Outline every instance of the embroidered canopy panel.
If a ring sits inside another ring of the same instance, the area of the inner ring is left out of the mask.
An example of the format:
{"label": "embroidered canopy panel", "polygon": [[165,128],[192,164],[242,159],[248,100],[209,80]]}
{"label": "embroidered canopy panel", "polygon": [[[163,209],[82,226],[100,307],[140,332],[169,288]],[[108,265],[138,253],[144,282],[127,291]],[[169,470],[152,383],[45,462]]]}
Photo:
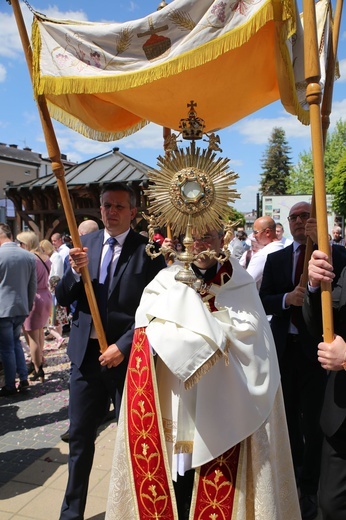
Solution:
{"label": "embroidered canopy panel", "polygon": [[[88,137],[105,141],[118,139],[136,131],[150,121],[178,131],[180,117],[186,117],[187,103],[194,100],[209,132],[226,127],[261,108],[279,99],[287,111],[295,115],[305,124],[309,123],[308,107],[305,100],[303,41],[303,25],[293,0],[174,0],[166,7],[144,18],[123,23],[96,23],[49,19],[35,12],[32,36],[35,96],[45,94],[52,117]],[[320,0],[317,4],[318,32],[321,69],[323,74],[326,52],[324,45],[329,27],[329,4],[327,0]]]}

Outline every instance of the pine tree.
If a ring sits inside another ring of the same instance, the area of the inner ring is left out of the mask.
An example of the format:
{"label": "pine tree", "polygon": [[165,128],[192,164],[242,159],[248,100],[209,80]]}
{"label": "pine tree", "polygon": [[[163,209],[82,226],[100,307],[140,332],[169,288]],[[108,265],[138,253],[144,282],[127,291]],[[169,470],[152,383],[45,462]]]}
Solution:
{"label": "pine tree", "polygon": [[283,129],[276,126],[273,130],[269,139],[269,143],[261,161],[263,173],[260,174],[262,178],[260,182],[261,191],[263,196],[272,195],[281,195],[286,194],[291,165],[291,159],[289,155],[291,150],[286,139],[285,133]]}

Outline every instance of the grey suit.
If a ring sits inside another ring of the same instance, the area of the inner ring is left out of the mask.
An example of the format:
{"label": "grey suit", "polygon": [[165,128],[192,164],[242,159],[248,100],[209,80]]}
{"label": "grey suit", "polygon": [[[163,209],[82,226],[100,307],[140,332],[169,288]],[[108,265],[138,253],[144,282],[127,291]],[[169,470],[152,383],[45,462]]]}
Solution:
{"label": "grey suit", "polygon": [[6,242],[0,248],[0,318],[18,316],[27,316],[32,308],[36,292],[36,268],[35,257],[27,251],[22,249],[12,242]]}
{"label": "grey suit", "polygon": [[29,313],[33,305],[36,292],[36,264],[34,255],[22,249],[12,242],[4,242],[0,248],[0,351],[5,373],[5,387],[11,390],[15,391],[15,381],[16,373],[18,373],[21,381],[26,380],[28,375],[25,363],[24,354],[19,340],[21,328],[25,318]]}

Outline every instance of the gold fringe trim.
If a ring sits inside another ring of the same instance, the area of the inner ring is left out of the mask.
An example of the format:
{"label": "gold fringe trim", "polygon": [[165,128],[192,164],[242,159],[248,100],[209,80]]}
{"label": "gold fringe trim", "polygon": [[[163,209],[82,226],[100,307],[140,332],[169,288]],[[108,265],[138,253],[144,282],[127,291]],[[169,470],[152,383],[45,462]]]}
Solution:
{"label": "gold fringe trim", "polygon": [[32,45],[32,80],[35,98],[37,98],[39,94],[38,93],[39,89],[40,77],[40,66],[41,50],[42,44],[40,30],[37,17],[34,16],[32,24],[32,31],[31,35]]}
{"label": "gold fringe trim", "polygon": [[[35,17],[32,37],[34,72],[34,91],[36,97],[42,94],[52,94],[59,95],[73,93],[82,94],[120,91],[141,86],[179,73],[186,70],[198,67],[219,57],[219,56],[243,45],[267,23],[275,19],[276,4],[281,4],[280,0],[267,0],[260,10],[249,20],[241,26],[192,50],[165,62],[145,69],[123,74],[118,74],[111,77],[102,75],[92,78],[87,78],[79,76],[71,77],[61,77],[41,76],[39,63],[42,43],[39,28],[40,21]],[[294,11],[292,7],[292,0],[286,0],[282,9],[280,22],[289,22],[291,27],[295,24],[292,18]]]}
{"label": "gold fringe trim", "polygon": [[[297,94],[298,85],[296,85],[290,54],[286,42],[296,31],[296,24],[287,23],[286,26],[281,26],[279,31],[276,31],[278,43],[277,41],[278,48],[277,52],[280,56],[284,65],[285,74],[281,75],[278,71],[277,76],[281,101],[287,112],[297,116],[298,120],[303,124],[307,126],[310,122],[310,112],[302,106],[298,99]],[[297,12],[296,14],[295,6],[292,6],[294,11],[291,13],[292,17],[291,20],[296,20]],[[287,6],[285,9],[285,3],[284,1],[282,7],[286,12],[288,11]],[[287,97],[289,97],[289,106],[287,103]],[[289,96],[287,96],[287,91],[289,91]],[[287,82],[288,80],[289,87],[287,87]],[[275,60],[279,60],[277,56]],[[277,68],[280,68],[277,63]]]}
{"label": "gold fringe trim", "polygon": [[200,367],[184,382],[184,386],[186,390],[191,389],[212,367],[216,362],[224,356],[221,350],[218,349],[204,364]]}
{"label": "gold fringe trim", "polygon": [[150,121],[142,120],[129,128],[119,131],[114,132],[108,131],[99,131],[90,127],[71,114],[65,111],[53,103],[48,98],[46,100],[49,111],[51,117],[57,121],[90,139],[99,141],[108,142],[115,141],[133,134],[149,124]]}
{"label": "gold fringe trim", "polygon": [[217,361],[223,358],[225,363],[225,367],[229,365],[229,359],[228,354],[230,350],[232,344],[231,339],[227,338],[225,347],[223,351],[219,349],[192,375],[185,381],[184,386],[186,390],[191,389],[202,377],[204,375],[208,372]]}
{"label": "gold fringe trim", "polygon": [[192,453],[193,449],[193,441],[178,441],[175,443],[174,450],[174,454],[188,453]]}

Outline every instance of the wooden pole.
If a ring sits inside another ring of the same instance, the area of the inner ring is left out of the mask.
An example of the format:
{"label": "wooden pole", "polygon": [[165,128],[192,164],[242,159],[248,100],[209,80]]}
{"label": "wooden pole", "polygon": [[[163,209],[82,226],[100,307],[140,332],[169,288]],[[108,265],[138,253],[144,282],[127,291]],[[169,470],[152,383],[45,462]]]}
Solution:
{"label": "wooden pole", "polygon": [[[328,50],[326,76],[321,109],[322,125],[323,147],[325,151],[328,130],[330,125],[330,117],[332,104],[334,83],[336,59],[343,5],[343,0],[337,0],[334,18],[333,30],[328,43],[327,41]],[[308,237],[306,251],[303,274],[301,281],[301,286],[306,287],[308,279],[308,263],[313,250],[313,243],[310,237]],[[315,218],[316,214],[315,189],[313,189],[311,205],[311,216]]]}
{"label": "wooden pole", "polygon": [[[322,96],[321,88],[319,82],[321,77],[320,73],[315,4],[314,0],[304,0],[303,4],[304,26],[304,52],[305,78],[307,83],[306,94],[306,98],[309,105],[310,115],[311,137],[313,166],[314,172],[314,186],[316,201],[316,209],[318,240],[318,248],[330,257],[330,248],[328,236],[328,231],[326,197],[324,163],[324,150],[321,119],[321,112],[320,108]],[[321,286],[323,332],[325,342],[331,342],[334,336],[332,306],[331,284],[323,282]]]}
{"label": "wooden pole", "polygon": [[[38,110],[44,135],[48,153],[52,163],[52,170],[57,180],[58,187],[67,222],[74,246],[78,248],[82,248],[82,244],[79,236],[76,222],[71,202],[66,183],[64,169],[59,148],[47,105],[46,100],[44,96],[39,96],[37,102]],[[83,267],[81,273],[87,298],[100,346],[101,352],[104,352],[108,347],[100,316],[96,299],[94,293],[88,267]],[[27,63],[32,82],[32,51],[18,0],[11,0],[11,3]]]}
{"label": "wooden pole", "polygon": [[[163,127],[163,138],[165,143],[166,139],[166,138],[170,137],[171,133],[171,129],[166,127]],[[167,238],[171,239],[173,238],[171,228],[172,227],[168,224],[166,227],[166,232]],[[167,6],[168,5],[164,0],[162,1],[161,1],[157,9],[158,10],[160,10]],[[170,265],[174,262],[172,260],[168,260],[168,265]]]}
{"label": "wooden pole", "polygon": [[[171,129],[167,128],[168,127],[163,127],[163,135],[164,143],[171,134]],[[173,237],[170,224],[169,223],[166,227],[166,232],[167,238],[172,239]],[[171,265],[173,261],[169,261],[168,264]],[[166,151],[165,153],[167,153]]]}
{"label": "wooden pole", "polygon": [[322,113],[322,127],[324,147],[326,143],[327,133],[330,123],[330,118],[332,103],[334,83],[336,60],[339,37],[342,13],[343,5],[343,0],[337,0],[334,17],[333,30],[330,38],[328,52],[325,86],[324,90],[321,113]]}

